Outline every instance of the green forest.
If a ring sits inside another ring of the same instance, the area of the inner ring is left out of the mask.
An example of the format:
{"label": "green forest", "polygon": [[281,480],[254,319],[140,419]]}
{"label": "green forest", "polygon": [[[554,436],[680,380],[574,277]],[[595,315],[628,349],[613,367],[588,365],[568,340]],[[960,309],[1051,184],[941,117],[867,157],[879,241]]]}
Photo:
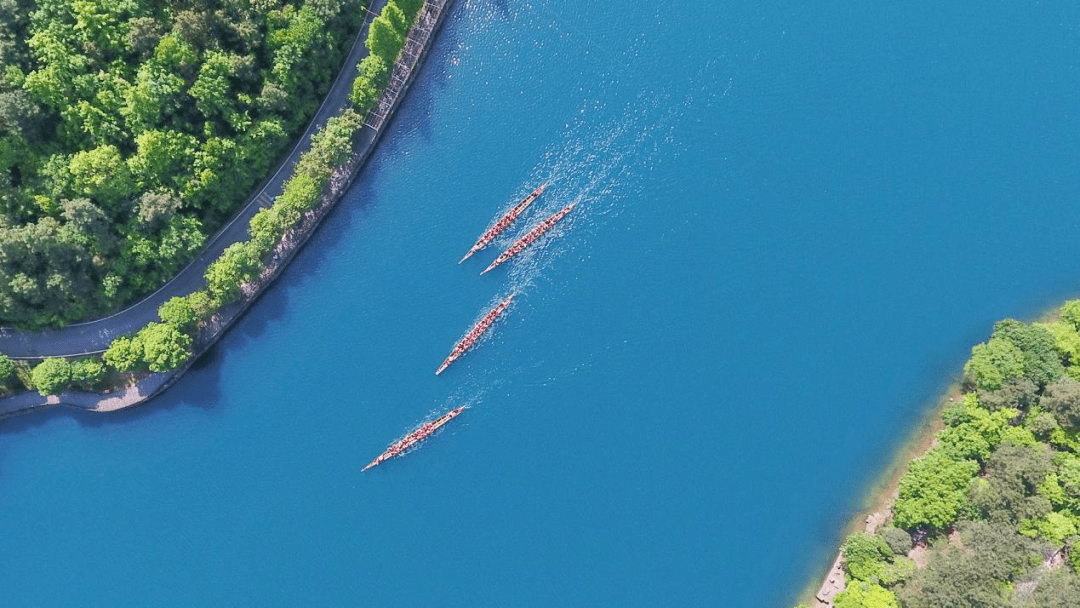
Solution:
{"label": "green forest", "polygon": [[361,0],[165,0],[0,0],[0,315],[0,325],[34,329],[98,317],[136,300],[166,282],[246,200],[309,120],[336,73],[362,19]]}
{"label": "green forest", "polygon": [[836,608],[878,607],[933,608],[952,606],[1065,608],[1080,606],[1080,299],[1066,303],[1052,322],[1026,324],[1009,318],[997,323],[989,340],[974,347],[964,368],[963,395],[942,412],[943,427],[929,451],[912,461],[899,483],[898,496],[892,506],[892,523],[873,534],[858,532],[849,537],[841,550],[848,589],[835,597]]}
{"label": "green forest", "polygon": [[35,363],[28,360],[13,360],[0,353],[0,396],[25,390],[36,390],[43,395],[56,395],[70,388],[93,391],[130,383],[138,373],[173,371],[190,360],[198,329],[222,307],[241,299],[243,285],[255,281],[266,268],[265,259],[302,217],[322,200],[335,170],[346,163],[354,152],[353,142],[363,126],[363,113],[380,98],[392,68],[400,56],[410,29],[423,6],[423,0],[390,0],[373,20],[364,43],[371,54],[358,64],[350,98],[356,107],[347,107],[327,121],[311,138],[310,147],[296,162],[280,196],[270,206],[259,209],[248,224],[249,239],[231,244],[205,271],[205,288],[166,301],[157,309],[161,322],[151,322],[133,334],[117,336],[102,355],[69,359],[54,357]]}

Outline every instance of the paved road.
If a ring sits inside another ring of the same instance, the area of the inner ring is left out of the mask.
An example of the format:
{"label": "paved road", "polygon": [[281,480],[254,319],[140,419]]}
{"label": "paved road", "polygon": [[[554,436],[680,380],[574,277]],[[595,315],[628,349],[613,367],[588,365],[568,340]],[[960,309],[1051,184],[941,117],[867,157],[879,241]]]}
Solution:
{"label": "paved road", "polygon": [[[201,254],[164,286],[143,300],[113,315],[92,321],[70,325],[64,328],[33,333],[22,332],[11,328],[0,328],[0,352],[14,358],[35,358],[51,356],[70,356],[103,352],[115,337],[138,330],[150,322],[158,320],[157,308],[171,297],[185,295],[203,287],[205,270],[229,245],[248,238],[247,230],[250,218],[262,207],[268,205],[273,198],[281,194],[283,185],[300,155],[309,148],[311,135],[349,104],[348,99],[358,62],[368,54],[364,43],[371,20],[370,14],[363,24],[345,61],[329,92],[305,132],[288,156],[281,162],[276,171],[253,196],[233,220],[212,237]],[[388,0],[374,0],[369,10],[377,15]]]}

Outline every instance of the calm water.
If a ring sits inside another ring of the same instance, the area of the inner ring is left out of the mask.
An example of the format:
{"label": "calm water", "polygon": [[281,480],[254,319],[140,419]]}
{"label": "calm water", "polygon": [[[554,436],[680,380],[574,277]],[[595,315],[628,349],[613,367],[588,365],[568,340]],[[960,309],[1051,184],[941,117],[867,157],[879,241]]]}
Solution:
{"label": "calm water", "polygon": [[[58,412],[0,422],[0,566],[5,604],[313,605],[668,605],[785,606],[824,567],[867,486],[996,318],[1031,315],[1080,291],[1077,61],[1080,8],[1071,2],[916,2],[894,7],[862,2],[716,2],[661,10],[655,3],[459,0],[417,85],[359,183],[283,279],[174,392],[146,407],[106,418]],[[479,278],[494,250],[459,266],[455,263],[496,214],[544,180],[553,183],[516,231],[576,199],[576,212],[525,258]],[[426,418],[466,401],[474,407],[412,455],[360,475],[359,469],[390,442]],[[456,339],[490,306],[513,290],[521,296],[483,344],[437,378],[433,373]]]}

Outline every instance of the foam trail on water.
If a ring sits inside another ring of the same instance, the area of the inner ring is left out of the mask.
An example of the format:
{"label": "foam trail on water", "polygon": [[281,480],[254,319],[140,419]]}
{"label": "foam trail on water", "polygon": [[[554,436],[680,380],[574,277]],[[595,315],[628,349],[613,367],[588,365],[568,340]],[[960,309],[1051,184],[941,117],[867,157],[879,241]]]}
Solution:
{"label": "foam trail on water", "polygon": [[[524,222],[515,233],[501,235],[495,242],[496,247],[503,250],[534,227],[539,222],[576,200],[576,208],[540,239],[508,262],[511,288],[519,292],[525,292],[552,263],[565,252],[587,247],[588,236],[617,217],[641,189],[644,177],[654,166],[664,145],[671,142],[671,130],[682,108],[671,107],[656,120],[656,111],[666,101],[656,95],[641,93],[634,103],[627,104],[619,118],[595,123],[585,115],[566,125],[561,141],[553,142],[545,153],[544,158],[530,173],[531,179],[552,184],[530,212],[530,221]],[[562,238],[573,232],[574,238]]]}

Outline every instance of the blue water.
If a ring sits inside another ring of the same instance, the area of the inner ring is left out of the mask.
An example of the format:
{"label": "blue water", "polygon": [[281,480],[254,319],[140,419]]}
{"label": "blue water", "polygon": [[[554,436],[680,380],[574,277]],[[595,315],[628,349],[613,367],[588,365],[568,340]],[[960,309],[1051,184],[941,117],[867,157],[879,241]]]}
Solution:
{"label": "blue water", "polygon": [[[674,6],[620,2],[459,0],[413,91],[359,181],[286,275],[206,358],[167,395],[142,408],[104,417],[57,411],[0,422],[0,577],[5,605],[673,605],[784,606],[829,563],[843,527],[882,467],[998,317],[1028,317],[1080,291],[1080,260],[1074,246],[1080,217],[1078,65],[1080,6],[1067,2],[764,3],[724,1]],[[463,402],[473,407],[413,454],[362,474],[359,468],[414,425]],[[455,263],[493,218],[540,182],[554,184],[500,245],[459,266]],[[529,224],[575,200],[576,211],[522,258],[480,278],[477,272]],[[521,295],[483,343],[438,378],[432,373],[454,343],[489,307],[514,290]]]}

